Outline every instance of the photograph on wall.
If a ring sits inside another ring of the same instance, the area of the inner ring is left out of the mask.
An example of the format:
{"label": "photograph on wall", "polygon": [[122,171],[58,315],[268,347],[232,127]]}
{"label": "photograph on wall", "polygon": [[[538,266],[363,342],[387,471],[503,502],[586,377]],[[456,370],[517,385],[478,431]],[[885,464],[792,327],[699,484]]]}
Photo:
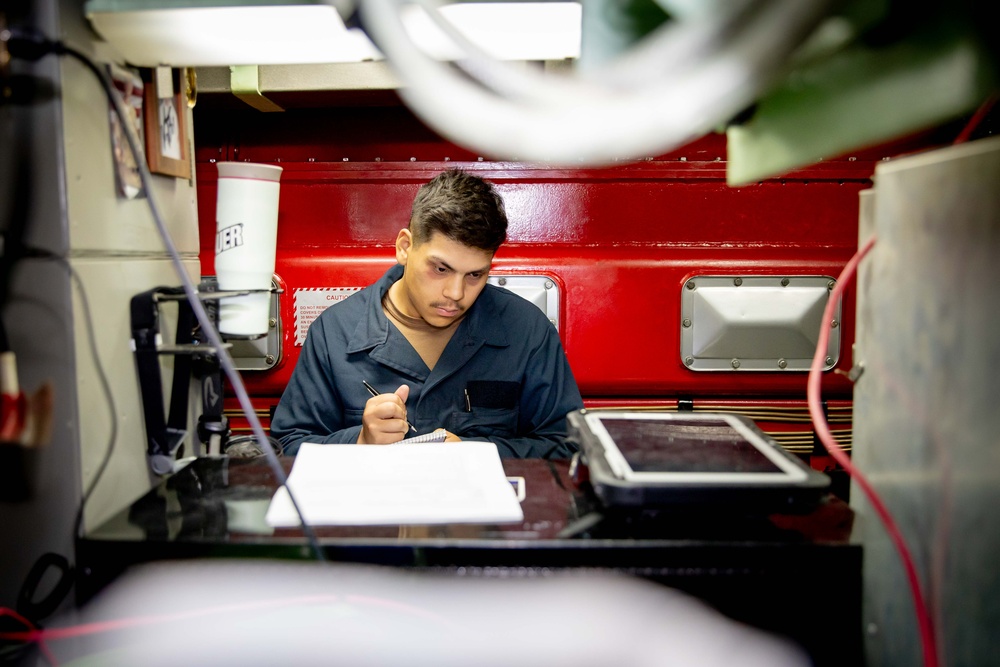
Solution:
{"label": "photograph on wall", "polygon": [[[135,156],[130,148],[125,135],[125,130],[113,106],[109,105],[110,129],[117,195],[121,198],[133,199],[145,196]],[[143,102],[144,98],[144,84],[138,70],[109,64],[107,70],[113,84],[120,95],[131,124],[130,130],[138,140],[137,144],[141,151],[144,144]],[[138,159],[146,159],[141,154]]]}

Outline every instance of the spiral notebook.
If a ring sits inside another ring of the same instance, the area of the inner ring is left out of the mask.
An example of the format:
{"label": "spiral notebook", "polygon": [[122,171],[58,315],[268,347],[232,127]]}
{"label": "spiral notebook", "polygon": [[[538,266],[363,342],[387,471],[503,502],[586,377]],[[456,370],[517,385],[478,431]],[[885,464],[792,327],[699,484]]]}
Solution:
{"label": "spiral notebook", "polygon": [[443,428],[439,428],[432,432],[425,434],[404,439],[394,444],[411,444],[444,442],[447,437],[447,431]]}

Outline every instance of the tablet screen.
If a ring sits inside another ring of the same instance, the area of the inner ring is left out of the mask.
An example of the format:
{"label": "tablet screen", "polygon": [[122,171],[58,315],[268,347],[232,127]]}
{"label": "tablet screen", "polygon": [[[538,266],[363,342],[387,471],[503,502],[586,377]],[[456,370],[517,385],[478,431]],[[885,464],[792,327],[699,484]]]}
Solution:
{"label": "tablet screen", "polygon": [[781,469],[727,422],[717,419],[697,421],[681,419],[662,420],[620,419],[601,419],[608,433],[632,470],[636,472],[672,472],[685,473],[696,472],[719,473],[780,473]]}
{"label": "tablet screen", "polygon": [[802,481],[807,477],[806,469],[786,455],[751,422],[726,413],[697,414],[617,412],[611,411],[603,413],[591,412],[584,419],[601,445],[604,457],[614,474],[621,479],[656,481],[676,483],[766,484]]}

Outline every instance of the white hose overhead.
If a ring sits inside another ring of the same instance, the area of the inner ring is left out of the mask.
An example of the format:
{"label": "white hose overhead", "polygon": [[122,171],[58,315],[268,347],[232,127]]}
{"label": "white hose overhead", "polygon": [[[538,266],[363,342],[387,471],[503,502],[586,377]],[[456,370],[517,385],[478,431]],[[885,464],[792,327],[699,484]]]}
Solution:
{"label": "white hose overhead", "polygon": [[[559,74],[537,71],[489,58],[461,36],[437,11],[440,4],[431,0],[360,0],[359,9],[363,25],[401,81],[400,95],[413,112],[443,137],[495,159],[540,163],[557,166],[602,166],[619,161],[663,154],[721,126],[752,104],[783,73],[784,63],[827,14],[832,0],[733,0],[715,12],[698,13],[665,23],[630,50],[605,67],[587,73]],[[465,54],[454,63],[440,62],[422,51],[409,36],[401,17],[404,6],[415,5],[427,12]]]}

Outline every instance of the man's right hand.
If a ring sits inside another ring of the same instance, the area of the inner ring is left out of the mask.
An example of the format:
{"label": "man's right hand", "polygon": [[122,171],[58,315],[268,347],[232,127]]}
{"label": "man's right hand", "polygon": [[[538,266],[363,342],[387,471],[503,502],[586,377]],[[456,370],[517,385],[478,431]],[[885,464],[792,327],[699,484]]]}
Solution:
{"label": "man's right hand", "polygon": [[406,410],[405,403],[409,394],[409,386],[404,384],[399,387],[395,392],[374,396],[367,401],[362,419],[362,429],[359,435],[358,444],[389,444],[397,442],[407,436],[409,428],[406,418]]}

